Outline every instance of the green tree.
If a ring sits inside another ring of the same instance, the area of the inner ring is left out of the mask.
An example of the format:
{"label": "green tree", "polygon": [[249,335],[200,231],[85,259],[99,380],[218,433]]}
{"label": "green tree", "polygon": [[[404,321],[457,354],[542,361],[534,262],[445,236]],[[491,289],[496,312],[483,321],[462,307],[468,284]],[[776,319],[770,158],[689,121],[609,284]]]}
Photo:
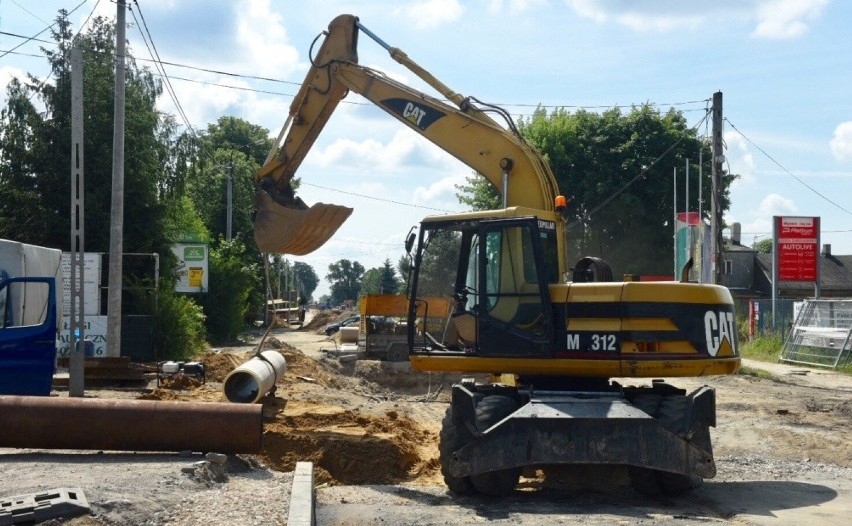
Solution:
{"label": "green tree", "polygon": [[457,192],[457,197],[460,203],[469,206],[473,211],[488,210],[494,210],[502,207],[502,200],[499,192],[491,183],[480,174],[475,173],[466,177],[466,183],[463,185],[456,185]]}
{"label": "green tree", "polygon": [[362,294],[381,294],[381,271],[377,268],[372,268],[367,270],[366,271],[361,279],[360,292]]}
{"label": "green tree", "polygon": [[351,261],[347,259],[342,259],[337,262],[329,265],[329,271],[325,278],[331,285],[331,297],[333,303],[338,304],[346,300],[356,301],[359,295],[360,291],[361,280],[365,272],[363,265],[356,261]]}
{"label": "green tree", "polygon": [[752,246],[758,253],[763,253],[768,254],[772,253],[773,247],[773,241],[770,237],[769,238],[754,242]]}
{"label": "green tree", "polygon": [[[71,145],[71,100],[70,55],[72,32],[64,11],[60,11],[53,35],[57,48],[43,49],[53,72],[53,82],[42,83],[31,75],[27,83],[13,82],[8,88],[9,100],[0,117],[0,138],[4,145],[0,153],[0,179],[3,190],[16,197],[14,215],[4,209],[0,227],[0,235],[23,241],[68,249],[70,244],[70,195],[69,180]],[[161,93],[160,84],[148,70],[137,67],[132,55],[128,52],[126,74],[125,174],[125,218],[134,218],[124,223],[124,248],[126,252],[166,252],[168,244],[162,234],[165,208],[158,198],[158,186],[163,174],[161,160],[169,154],[160,140],[167,128],[168,117],[161,117],[156,108],[156,99]],[[109,251],[111,197],[114,69],[114,28],[111,22],[99,17],[93,20],[89,30],[78,36],[78,45],[83,49],[84,129],[85,222],[86,249],[90,251]],[[5,221],[16,216],[36,220],[41,227],[8,232],[7,228],[21,228],[21,220]],[[44,105],[45,111],[37,112],[30,100],[34,96]]]}
{"label": "green tree", "polygon": [[[562,194],[566,196],[568,205],[566,216],[569,227],[569,263],[587,255],[598,256],[608,261],[615,273],[670,274],[673,245],[671,226],[673,196],[672,173],[677,168],[680,188],[684,188],[685,162],[690,161],[690,186],[697,190],[699,182],[698,152],[703,150],[703,187],[708,197],[711,186],[710,148],[688,125],[682,113],[673,110],[663,113],[649,105],[641,105],[624,114],[617,108],[598,114],[581,110],[573,114],[561,108],[549,114],[540,107],[530,119],[519,121],[519,128],[525,139],[540,150],[549,162]],[[484,178],[477,177],[461,188],[460,201],[474,206],[491,206],[485,196],[494,190]],[[722,177],[720,208],[724,211],[730,207],[729,189],[736,176],[725,172]],[[698,191],[690,192],[689,210],[698,210]],[[679,191],[677,209],[686,210],[684,193]]]}
{"label": "green tree", "polygon": [[252,216],[254,209],[254,175],[266,155],[260,151],[269,149],[268,131],[240,119],[223,117],[217,123],[208,126],[207,134],[200,139],[195,152],[196,158],[192,165],[192,174],[186,186],[192,200],[214,237],[226,237],[227,215],[227,190],[229,178],[231,182],[232,204],[232,237],[240,237],[247,247],[249,256],[256,262],[259,252],[254,242]]}
{"label": "green tree", "polygon": [[386,294],[395,294],[399,291],[401,283],[393,267],[389,258],[387,257],[379,271],[380,271],[380,277],[381,293]]}
{"label": "green tree", "polygon": [[247,319],[257,308],[257,299],[252,298],[253,291],[261,289],[260,277],[262,273],[258,265],[246,265],[244,261],[246,247],[238,240],[227,241],[220,239],[211,247],[209,258],[209,290],[199,298],[206,317],[208,335],[216,342],[230,342],[235,340],[245,327]]}
{"label": "green tree", "polygon": [[312,266],[302,262],[295,262],[293,265],[293,271],[300,288],[300,293],[306,298],[311,298],[319,283],[319,278]]}
{"label": "green tree", "polygon": [[397,262],[396,269],[400,277],[403,286],[407,286],[408,282],[409,275],[411,268],[411,259],[409,255],[403,254]]}
{"label": "green tree", "polygon": [[394,294],[398,293],[401,284],[396,272],[388,257],[381,267],[369,269],[365,273],[361,281],[361,294]]}

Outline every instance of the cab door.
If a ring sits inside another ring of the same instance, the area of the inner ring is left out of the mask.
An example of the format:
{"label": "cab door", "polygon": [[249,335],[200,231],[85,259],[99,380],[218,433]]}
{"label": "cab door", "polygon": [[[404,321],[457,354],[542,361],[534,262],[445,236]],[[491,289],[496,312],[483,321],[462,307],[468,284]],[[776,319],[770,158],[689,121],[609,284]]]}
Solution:
{"label": "cab door", "polygon": [[552,309],[548,289],[548,276],[552,274],[547,267],[544,255],[542,236],[536,218],[485,221],[481,222],[478,229],[477,258],[477,302],[475,306],[478,322],[478,355],[529,357],[549,355],[552,351],[553,332]]}

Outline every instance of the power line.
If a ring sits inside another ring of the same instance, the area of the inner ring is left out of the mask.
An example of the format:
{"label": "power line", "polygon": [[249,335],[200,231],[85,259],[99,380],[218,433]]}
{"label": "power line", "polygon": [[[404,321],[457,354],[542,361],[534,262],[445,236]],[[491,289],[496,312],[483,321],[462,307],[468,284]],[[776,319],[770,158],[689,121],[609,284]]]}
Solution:
{"label": "power line", "polygon": [[11,0],[14,4],[27,13],[36,19],[45,24],[50,24],[30,11],[15,0]]}
{"label": "power line", "polygon": [[[151,59],[139,58],[140,61],[183,68],[201,72],[224,75],[231,77],[252,80],[258,80],[296,86],[302,86],[299,82],[289,81],[222,70],[206,68],[173,62],[160,60],[158,55],[157,59]],[[496,105],[508,108],[532,108],[555,109],[591,110],[604,109],[627,109],[642,105],[637,103],[608,105],[545,104],[539,103],[505,103],[497,102]],[[270,91],[242,86],[236,86],[174,76],[172,74],[171,79],[208,85],[212,85],[230,89],[276,95],[293,97],[293,94]],[[651,101],[644,103],[655,107],[677,107],[695,104],[708,103],[710,99],[697,99],[685,101],[656,103]],[[344,100],[340,102],[358,105],[371,106],[371,103]],[[27,38],[22,35],[6,32],[0,32],[0,34],[22,38]],[[701,111],[705,108],[693,108],[680,111],[691,112]],[[535,114],[523,113],[514,113],[520,116],[532,116]],[[47,44],[54,44],[54,42],[46,40],[37,40]]]}
{"label": "power line", "polygon": [[[164,85],[188,130],[198,143],[211,162],[214,160],[213,155],[204,148],[196,131],[192,126],[173,88],[160,58],[158,51],[148,28],[145,18],[137,1],[133,0],[142,21],[141,27],[134,10],[128,6],[139,30],[145,44],[155,64],[159,69],[165,81]],[[142,32],[142,26],[145,30],[145,33]]]}
{"label": "power line", "polygon": [[[43,29],[31,37],[27,38],[22,42],[10,50],[3,53],[0,58],[2,58],[21,47],[30,41],[36,38],[45,32],[51,29],[56,25],[58,21],[54,21],[54,22]],[[84,0],[81,2],[68,13],[68,15],[72,14],[89,0]]]}
{"label": "power line", "polygon": [[[77,32],[72,38],[72,44],[79,37],[83,29],[97,8],[101,0],[98,0],[82,24]],[[51,66],[51,70],[39,84],[37,88],[31,92],[28,98],[29,102],[35,94],[36,93],[41,90],[44,85],[50,77],[55,71],[55,67]]]}
{"label": "power line", "polygon": [[453,213],[453,211],[449,210],[408,203],[387,199],[380,198],[363,194],[347,191],[336,188],[332,188],[310,183],[302,182],[301,185],[327,190],[340,193],[347,195],[358,197],[405,206],[430,210],[440,212],[449,213]]}
{"label": "power line", "polygon": [[742,132],[725,116],[724,120],[751,145],[753,146],[782,170],[812,192],[834,206],[852,216],[852,212],[835,202],[806,183],[800,178],[794,174],[754,142]]}
{"label": "power line", "polygon": [[[583,215],[583,217],[569,224],[567,228],[573,228],[580,224],[583,220],[587,220],[595,213],[604,207],[625,191],[634,183],[642,177],[656,164],[665,157],[685,139],[685,135],[681,135],[681,137],[672,144],[661,154],[649,164],[642,167],[639,173],[626,183],[620,188],[614,192],[602,202],[591,210]],[[708,111],[700,121],[690,129],[695,131],[700,127],[702,123],[706,121],[710,112]]]}

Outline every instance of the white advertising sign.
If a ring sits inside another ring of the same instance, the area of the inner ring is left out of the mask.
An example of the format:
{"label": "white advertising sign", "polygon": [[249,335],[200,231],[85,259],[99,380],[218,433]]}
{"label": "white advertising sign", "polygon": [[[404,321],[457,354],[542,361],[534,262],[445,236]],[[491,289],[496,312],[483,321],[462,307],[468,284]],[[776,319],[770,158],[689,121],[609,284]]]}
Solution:
{"label": "white advertising sign", "polygon": [[[101,253],[85,253],[83,261],[83,313],[86,317],[100,314],[100,293],[101,271]],[[62,290],[62,312],[66,315],[70,314],[71,292],[71,254],[63,252],[61,256]]]}
{"label": "white advertising sign", "polygon": [[[84,323],[84,339],[93,343],[92,357],[103,357],[107,356],[107,322],[108,316],[86,316]],[[57,341],[57,355],[62,357],[69,356],[70,348],[70,317],[63,317],[62,324]]]}
{"label": "white advertising sign", "polygon": [[208,290],[208,246],[203,243],[180,243],[175,245],[172,249],[178,260],[178,265],[177,269],[178,277],[178,281],[175,287],[175,292],[181,292],[196,293]]}

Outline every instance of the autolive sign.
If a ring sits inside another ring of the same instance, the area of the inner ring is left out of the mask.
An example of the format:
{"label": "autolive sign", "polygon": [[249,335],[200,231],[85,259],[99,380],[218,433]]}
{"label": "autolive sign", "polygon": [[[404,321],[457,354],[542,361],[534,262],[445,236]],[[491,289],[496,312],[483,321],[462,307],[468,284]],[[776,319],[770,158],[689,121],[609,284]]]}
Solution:
{"label": "autolive sign", "polygon": [[818,278],[818,270],[820,217],[789,217],[775,216],[775,244],[778,248],[778,281],[793,281],[816,282]]}

